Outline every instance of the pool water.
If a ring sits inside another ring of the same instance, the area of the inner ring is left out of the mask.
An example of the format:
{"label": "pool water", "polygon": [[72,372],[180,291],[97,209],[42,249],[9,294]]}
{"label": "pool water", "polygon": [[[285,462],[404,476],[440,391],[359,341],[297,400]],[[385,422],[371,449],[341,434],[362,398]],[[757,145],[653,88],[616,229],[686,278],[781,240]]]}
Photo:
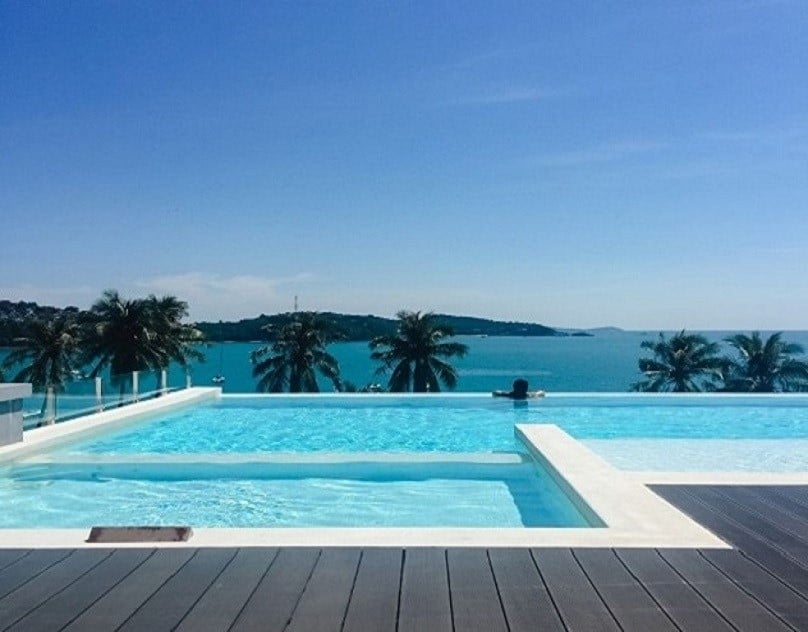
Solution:
{"label": "pool water", "polygon": [[324,464],[309,466],[223,463],[209,468],[169,462],[95,464],[89,463],[22,465],[8,469],[0,481],[0,527],[88,528],[94,525],[181,524],[196,527],[585,527],[594,526],[546,472],[532,462],[490,465],[456,463],[444,464],[375,463],[362,465]]}
{"label": "pool water", "polygon": [[524,447],[514,439],[513,424],[554,423],[577,439],[808,439],[808,397],[783,398],[711,398],[709,404],[704,398],[582,397],[556,397],[520,402],[476,396],[470,397],[398,398],[381,397],[349,398],[224,398],[216,403],[182,411],[69,447],[68,451],[89,454],[307,452],[473,452],[524,451]]}
{"label": "pool water", "polygon": [[514,424],[556,424],[622,469],[717,470],[758,470],[785,462],[780,471],[808,471],[808,442],[808,397],[743,397],[553,396],[521,403],[474,395],[411,397],[226,397],[213,403],[180,410],[57,447],[0,470],[0,527],[11,528],[144,524],[186,524],[196,527],[588,527],[601,525],[584,503],[566,493],[514,437]]}

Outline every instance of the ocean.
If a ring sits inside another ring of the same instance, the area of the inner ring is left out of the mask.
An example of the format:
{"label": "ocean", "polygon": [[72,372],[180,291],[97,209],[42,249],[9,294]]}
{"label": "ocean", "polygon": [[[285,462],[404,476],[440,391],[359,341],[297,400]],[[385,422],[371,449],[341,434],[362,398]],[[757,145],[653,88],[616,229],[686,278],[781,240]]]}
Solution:
{"label": "ocean", "polygon": [[[643,340],[656,338],[659,332],[613,331],[598,331],[593,337],[489,337],[459,336],[455,339],[470,346],[466,358],[454,360],[459,374],[457,392],[486,392],[498,389],[509,390],[514,378],[528,379],[531,389],[558,392],[626,392],[641,376],[636,365],[641,353],[640,344]],[[241,343],[212,344],[206,351],[207,361],[193,366],[193,380],[196,385],[210,385],[214,376],[220,372],[226,377],[224,392],[255,392],[256,379],[252,377],[248,354],[259,344]],[[328,350],[339,360],[342,378],[360,387],[373,383],[386,384],[386,376],[374,374],[378,366],[370,360],[368,345],[365,341],[333,344]],[[799,343],[808,349],[808,330],[784,333],[785,340]],[[718,341],[736,332],[704,332],[709,339]],[[325,380],[320,386],[323,391],[333,390]]]}
{"label": "ocean", "polygon": [[[489,337],[459,336],[455,339],[470,346],[466,358],[453,361],[460,374],[456,392],[489,392],[496,389],[509,389],[515,378],[527,378],[532,390],[540,389],[555,392],[626,392],[640,377],[636,363],[642,352],[639,345],[643,340],[656,338],[659,332],[618,331],[599,331],[592,337]],[[256,379],[252,377],[249,355],[261,343],[216,343],[205,347],[206,361],[192,366],[193,384],[201,386],[212,385],[212,378],[221,372],[225,376],[224,391],[231,393],[250,393],[256,391]],[[339,360],[342,378],[360,387],[373,383],[386,384],[386,376],[374,374],[377,367],[369,358],[370,352],[366,341],[331,344],[329,351]],[[808,331],[789,331],[784,334],[785,340],[802,344],[808,350]],[[169,382],[173,387],[184,383],[183,370],[173,366],[169,373]],[[736,332],[726,331],[704,332],[709,339],[718,341]],[[322,391],[332,391],[331,383],[320,381]],[[6,350],[0,349],[0,362],[6,354]]]}

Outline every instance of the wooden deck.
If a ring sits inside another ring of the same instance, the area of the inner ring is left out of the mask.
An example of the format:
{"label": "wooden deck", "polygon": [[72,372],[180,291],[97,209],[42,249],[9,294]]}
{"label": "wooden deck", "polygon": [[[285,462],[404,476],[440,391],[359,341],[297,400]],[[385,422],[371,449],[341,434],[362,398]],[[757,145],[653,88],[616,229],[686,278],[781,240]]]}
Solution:
{"label": "wooden deck", "polygon": [[808,630],[808,487],[656,486],[655,491],[736,546],[736,550],[541,549],[348,549],[336,548],[0,550],[0,630],[176,630],[191,631],[226,630],[332,630],[405,631],[480,630],[637,630],[648,632],[671,630]]}

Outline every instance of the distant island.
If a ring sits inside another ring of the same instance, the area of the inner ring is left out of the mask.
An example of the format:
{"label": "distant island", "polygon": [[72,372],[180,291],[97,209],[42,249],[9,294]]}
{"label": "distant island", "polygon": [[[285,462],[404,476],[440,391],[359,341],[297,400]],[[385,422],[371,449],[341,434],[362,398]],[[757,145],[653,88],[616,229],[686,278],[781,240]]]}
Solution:
{"label": "distant island", "polygon": [[[592,336],[589,332],[578,330],[563,330],[529,322],[499,321],[475,317],[438,314],[440,320],[453,328],[456,335],[467,336],[510,336],[545,337]],[[15,340],[25,335],[25,324],[31,319],[52,319],[62,314],[80,315],[81,309],[72,306],[63,308],[48,306],[41,306],[34,302],[0,300],[0,346],[13,346]],[[236,321],[198,322],[197,326],[211,342],[246,342],[264,340],[268,337],[264,329],[265,325],[281,325],[289,321],[290,312],[270,315],[263,314],[254,318]],[[347,341],[368,341],[378,336],[394,334],[398,320],[371,315],[357,315],[321,312],[322,318],[331,322]]]}
{"label": "distant island", "polygon": [[[544,337],[590,336],[593,334],[578,331],[569,333],[539,324],[524,322],[501,321],[465,316],[438,314],[438,318],[444,323],[454,329],[455,335],[466,336],[511,336]],[[245,342],[266,339],[266,333],[263,328],[267,325],[281,325],[288,321],[290,313],[269,315],[263,314],[255,318],[242,320],[235,322],[198,322],[197,326],[209,340],[216,342],[222,341]],[[398,320],[371,315],[357,315],[321,312],[320,317],[331,322],[347,341],[368,341],[378,336],[394,334]]]}

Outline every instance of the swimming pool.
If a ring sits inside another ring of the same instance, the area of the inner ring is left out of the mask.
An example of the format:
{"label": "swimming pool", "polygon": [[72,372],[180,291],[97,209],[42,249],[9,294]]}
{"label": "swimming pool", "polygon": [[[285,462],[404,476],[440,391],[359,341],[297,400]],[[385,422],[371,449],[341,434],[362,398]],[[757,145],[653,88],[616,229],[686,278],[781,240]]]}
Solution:
{"label": "swimming pool", "polygon": [[[554,396],[527,402],[512,402],[481,396],[386,397],[231,397],[140,423],[122,430],[65,447],[65,454],[188,454],[286,452],[444,452],[462,453],[525,452],[524,446],[513,438],[514,424],[556,424],[576,439],[582,440],[624,469],[643,469],[646,463],[641,449],[636,451],[638,467],[632,467],[631,440],[651,440],[664,453],[666,444],[674,448],[666,460],[666,469],[710,469],[709,461],[688,462],[685,440],[695,442],[709,440],[753,448],[756,441],[765,441],[768,449],[790,451],[793,443],[808,440],[808,397],[740,397]],[[713,452],[718,470],[732,468],[734,450]],[[804,452],[788,460],[788,469],[808,471],[808,453]],[[755,468],[755,458],[739,461],[739,469]],[[611,450],[612,442],[623,441],[623,452]],[[682,463],[676,462],[676,453],[681,451]]]}
{"label": "swimming pool", "polygon": [[[578,439],[623,469],[648,469],[649,444],[663,445],[666,469],[754,469],[762,463],[742,449],[715,449],[716,445],[788,446],[808,441],[808,397],[734,397],[550,396],[541,400],[515,402],[476,395],[434,396],[326,396],[249,396],[208,398],[204,403],[99,427],[80,437],[63,438],[0,468],[0,528],[80,528],[101,524],[189,524],[198,528],[247,527],[333,527],[572,528],[606,526],[604,509],[617,522],[656,498],[640,485],[617,480],[621,474],[583,448]],[[793,471],[808,472],[808,453],[800,453],[788,462]],[[561,438],[566,447],[538,444],[524,434]],[[712,445],[694,462],[688,446]],[[597,504],[611,486],[611,506]],[[657,510],[656,524],[666,524],[670,518]],[[61,432],[59,425],[32,432]],[[555,455],[549,462],[544,453],[549,446]],[[614,448],[638,442],[636,449]],[[529,431],[513,434],[516,425]]]}

